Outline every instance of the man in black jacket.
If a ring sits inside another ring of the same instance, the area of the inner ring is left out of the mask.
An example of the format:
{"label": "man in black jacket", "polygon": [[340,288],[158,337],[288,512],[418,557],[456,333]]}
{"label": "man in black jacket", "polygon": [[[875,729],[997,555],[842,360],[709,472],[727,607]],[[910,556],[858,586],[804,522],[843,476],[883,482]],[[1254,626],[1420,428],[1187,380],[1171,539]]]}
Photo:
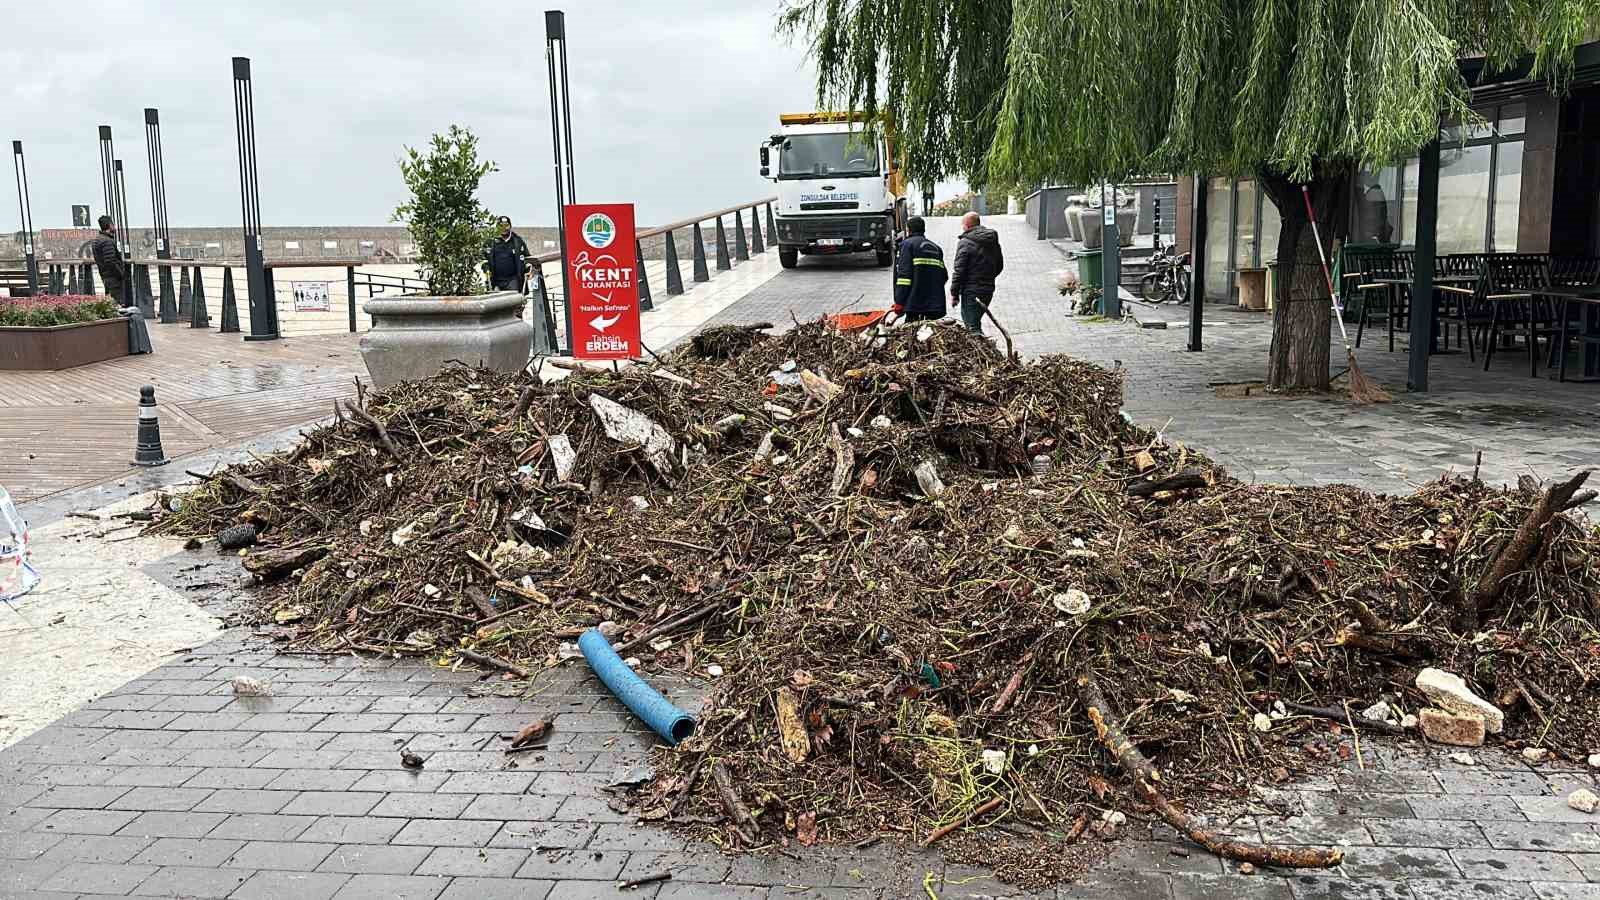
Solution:
{"label": "man in black jacket", "polygon": [[895,269],[895,284],[893,312],[903,315],[906,321],[936,320],[944,316],[943,289],[947,276],[941,248],[925,236],[925,223],[921,217],[912,217],[907,222],[909,234],[900,244]]}
{"label": "man in black jacket", "polygon": [[528,259],[530,255],[527,245],[523,238],[512,230],[510,217],[500,216],[497,222],[499,235],[486,251],[484,264],[491,290],[512,290],[522,294],[524,289],[525,277],[529,269]]}
{"label": "man in black jacket", "polygon": [[997,232],[980,224],[980,216],[975,212],[968,212],[963,218],[963,231],[959,238],[951,284],[951,306],[959,305],[962,322],[972,332],[982,334],[982,320],[995,292],[996,278],[1003,269],[1003,256]]}
{"label": "man in black jacket", "polygon": [[124,301],[124,289],[126,282],[126,273],[116,233],[116,227],[112,217],[103,214],[98,220],[100,231],[92,245],[92,255],[107,295],[120,304]]}

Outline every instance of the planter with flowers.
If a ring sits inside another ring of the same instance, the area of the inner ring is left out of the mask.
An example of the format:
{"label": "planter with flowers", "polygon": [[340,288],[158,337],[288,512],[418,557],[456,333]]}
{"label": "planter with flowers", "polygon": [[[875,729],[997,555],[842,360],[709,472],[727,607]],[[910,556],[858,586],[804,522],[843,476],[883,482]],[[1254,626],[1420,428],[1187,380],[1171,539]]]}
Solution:
{"label": "planter with flowers", "polygon": [[60,296],[43,295],[23,298],[0,298],[0,370],[60,370],[128,355],[130,347],[128,320],[119,315],[115,302],[104,296],[70,295]]}

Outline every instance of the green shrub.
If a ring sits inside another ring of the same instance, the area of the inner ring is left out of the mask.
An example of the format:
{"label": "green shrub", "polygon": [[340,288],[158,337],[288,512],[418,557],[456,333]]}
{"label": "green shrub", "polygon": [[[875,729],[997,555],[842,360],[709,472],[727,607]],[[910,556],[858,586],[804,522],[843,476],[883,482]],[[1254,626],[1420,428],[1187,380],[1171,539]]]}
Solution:
{"label": "green shrub", "polygon": [[483,292],[480,271],[482,250],[493,239],[492,216],[475,196],[483,176],[498,169],[492,161],[479,161],[477,154],[477,139],[471,131],[452,125],[447,134],[432,136],[431,149],[426,155],[409,146],[399,166],[412,199],[395,209],[394,220],[407,225],[417,246],[419,276],[428,282],[430,294],[440,296],[464,296]]}

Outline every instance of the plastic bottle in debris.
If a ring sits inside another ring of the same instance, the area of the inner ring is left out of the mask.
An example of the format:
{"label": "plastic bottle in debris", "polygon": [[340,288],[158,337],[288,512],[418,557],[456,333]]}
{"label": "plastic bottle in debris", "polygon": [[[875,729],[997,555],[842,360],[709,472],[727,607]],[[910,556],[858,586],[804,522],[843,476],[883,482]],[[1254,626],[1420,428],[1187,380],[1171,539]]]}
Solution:
{"label": "plastic bottle in debris", "polygon": [[39,583],[40,575],[30,562],[28,532],[27,527],[6,489],[0,485],[0,602],[11,601],[28,593]]}

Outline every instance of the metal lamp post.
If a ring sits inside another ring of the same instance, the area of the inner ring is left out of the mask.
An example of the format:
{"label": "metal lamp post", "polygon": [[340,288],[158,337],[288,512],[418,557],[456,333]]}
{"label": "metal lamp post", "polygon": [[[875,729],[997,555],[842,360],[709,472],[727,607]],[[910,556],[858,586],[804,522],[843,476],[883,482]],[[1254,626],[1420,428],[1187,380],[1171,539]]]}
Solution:
{"label": "metal lamp post", "polygon": [[[115,217],[115,194],[113,168],[114,146],[111,126],[101,124],[98,128],[101,167],[103,210],[103,214]],[[118,222],[119,227],[125,224]]]}
{"label": "metal lamp post", "polygon": [[250,318],[250,333],[244,338],[248,341],[274,340],[280,337],[275,299],[264,263],[257,166],[250,59],[235,56],[232,61],[237,144],[240,167],[241,205]]}
{"label": "metal lamp post", "polygon": [[565,204],[576,202],[567,71],[567,43],[564,24],[564,11],[547,9],[545,16],[547,51],[547,66],[550,92],[558,238],[561,254],[563,302],[566,350],[570,353],[572,328],[571,293],[566,270],[567,250],[567,236],[565,230]]}
{"label": "metal lamp post", "polygon": [[127,222],[126,186],[122,159],[113,159],[113,166],[115,217],[118,223],[119,248],[124,261],[124,276],[122,288],[121,306],[135,306],[134,298],[131,244]]}
{"label": "metal lamp post", "polygon": [[[156,259],[171,259],[170,229],[164,183],[164,161],[161,144],[159,114],[157,109],[147,107],[144,112],[147,152],[147,162],[150,179]],[[158,273],[160,295],[164,303],[174,296],[170,267],[159,266]]]}
{"label": "metal lamp post", "polygon": [[31,217],[31,200],[28,190],[25,159],[21,140],[13,140],[12,144],[14,168],[23,233],[23,245],[27,275],[30,293],[35,295],[39,294],[39,273],[35,250],[33,225]]}

